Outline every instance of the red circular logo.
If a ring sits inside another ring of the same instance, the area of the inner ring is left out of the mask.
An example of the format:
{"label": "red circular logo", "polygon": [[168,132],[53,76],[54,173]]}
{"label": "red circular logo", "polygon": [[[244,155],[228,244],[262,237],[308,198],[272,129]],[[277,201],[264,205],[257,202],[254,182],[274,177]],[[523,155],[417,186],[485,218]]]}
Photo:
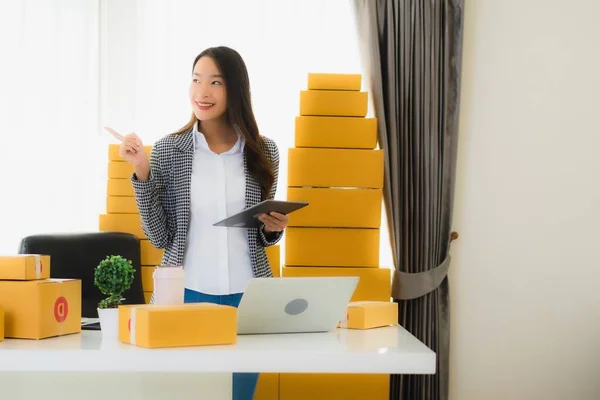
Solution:
{"label": "red circular logo", "polygon": [[68,304],[67,299],[61,296],[56,299],[54,306],[54,315],[57,322],[61,323],[65,321],[68,315]]}

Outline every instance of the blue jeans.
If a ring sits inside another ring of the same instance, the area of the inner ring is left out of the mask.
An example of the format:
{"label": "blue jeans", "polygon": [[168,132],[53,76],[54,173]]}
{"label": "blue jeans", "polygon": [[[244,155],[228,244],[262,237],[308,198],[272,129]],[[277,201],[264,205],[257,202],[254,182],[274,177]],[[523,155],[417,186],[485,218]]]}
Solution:
{"label": "blue jeans", "polygon": [[[251,400],[253,399],[259,375],[258,373],[233,373],[233,391],[232,400]],[[237,308],[241,300],[243,293],[238,293],[227,295],[211,295],[198,292],[185,288],[184,301],[186,303],[192,303],[205,302],[223,305],[229,305]]]}

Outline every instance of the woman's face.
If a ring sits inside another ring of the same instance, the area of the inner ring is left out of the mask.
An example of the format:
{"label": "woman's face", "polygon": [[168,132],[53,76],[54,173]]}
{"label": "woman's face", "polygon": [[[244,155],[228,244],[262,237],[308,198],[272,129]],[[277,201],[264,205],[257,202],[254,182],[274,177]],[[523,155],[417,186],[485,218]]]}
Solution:
{"label": "woman's face", "polygon": [[198,120],[205,121],[219,119],[225,115],[227,108],[227,94],[225,85],[225,81],[212,58],[205,55],[199,59],[194,68],[192,79],[189,90],[190,99],[194,114]]}

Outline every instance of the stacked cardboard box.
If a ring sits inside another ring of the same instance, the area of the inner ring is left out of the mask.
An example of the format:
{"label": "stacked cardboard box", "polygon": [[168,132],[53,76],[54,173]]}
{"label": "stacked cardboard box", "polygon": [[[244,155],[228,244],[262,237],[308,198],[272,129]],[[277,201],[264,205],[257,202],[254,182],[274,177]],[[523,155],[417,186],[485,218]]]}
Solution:
{"label": "stacked cardboard box", "polygon": [[[99,230],[131,233],[137,236],[140,240],[142,285],[147,303],[154,288],[152,274],[155,267],[161,264],[163,251],[154,247],[147,238],[142,229],[139,213],[130,179],[133,173],[133,167],[119,156],[119,144],[110,144],[108,150],[108,172],[106,206],[106,213],[99,216]],[[151,146],[145,146],[146,153],[150,156]]]}
{"label": "stacked cardboard box", "polygon": [[4,338],[29,339],[41,339],[75,333],[79,333],[81,329],[81,281],[74,279],[50,279],[51,259],[46,255],[21,255],[0,256],[0,341]]}
{"label": "stacked cardboard box", "polygon": [[[379,267],[379,247],[383,178],[383,151],[377,149],[377,122],[375,118],[366,118],[368,106],[368,93],[361,91],[361,74],[308,74],[308,89],[300,93],[300,113],[295,122],[295,147],[289,149],[288,166],[288,200],[310,202],[309,206],[290,215],[286,238],[285,262],[282,271],[282,277],[323,276],[358,276],[360,280],[351,301],[390,301],[390,269]],[[347,398],[387,399],[389,395],[389,375],[280,374],[280,400]]]}

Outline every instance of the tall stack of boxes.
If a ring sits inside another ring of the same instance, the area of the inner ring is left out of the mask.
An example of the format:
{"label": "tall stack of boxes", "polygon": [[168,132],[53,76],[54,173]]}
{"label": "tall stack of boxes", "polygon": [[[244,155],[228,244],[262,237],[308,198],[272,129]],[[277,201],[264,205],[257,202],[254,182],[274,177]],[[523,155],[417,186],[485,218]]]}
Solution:
{"label": "tall stack of boxes", "polygon": [[0,256],[0,341],[5,338],[26,339],[42,339],[81,332],[81,281],[76,279],[50,279],[50,256],[44,255],[30,255],[20,254],[16,255]]}
{"label": "tall stack of boxes", "polygon": [[[108,172],[106,206],[106,214],[99,215],[99,231],[125,232],[133,234],[140,239],[141,265],[141,276],[146,302],[150,299],[154,286],[152,274],[155,267],[161,264],[163,250],[155,248],[146,237],[142,229],[139,213],[130,179],[133,173],[133,166],[121,158],[119,154],[119,144],[110,144],[108,151]],[[151,146],[145,146],[146,153],[150,156]]]}
{"label": "tall stack of boxes", "polygon": [[[366,118],[368,106],[368,93],[361,91],[361,74],[308,74],[308,89],[300,93],[300,114],[295,121],[295,147],[289,149],[288,166],[288,201],[308,201],[310,206],[290,214],[286,236],[285,262],[282,271],[282,277],[356,276],[360,279],[352,301],[390,301],[390,268],[379,268],[379,251],[383,177],[383,151],[377,149],[377,122],[375,118]],[[284,374],[280,374],[280,400],[347,398],[387,399],[389,395],[389,375]]]}

